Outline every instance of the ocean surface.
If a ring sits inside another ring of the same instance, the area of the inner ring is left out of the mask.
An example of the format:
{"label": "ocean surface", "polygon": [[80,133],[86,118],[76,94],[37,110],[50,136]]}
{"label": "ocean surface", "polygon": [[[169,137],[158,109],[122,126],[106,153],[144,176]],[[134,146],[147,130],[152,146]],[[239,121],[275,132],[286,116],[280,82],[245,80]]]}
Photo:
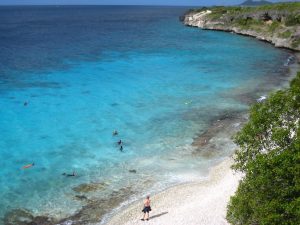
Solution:
{"label": "ocean surface", "polygon": [[[0,7],[0,208],[0,225],[10,218],[14,209],[25,209],[34,215],[45,215],[59,219],[67,217],[77,212],[92,199],[119,198],[123,201],[164,189],[172,185],[206,177],[208,168],[233,152],[232,146],[221,150],[209,157],[192,153],[196,150],[192,145],[193,139],[205,132],[214,121],[225,114],[246,113],[251,101],[286,82],[284,64],[291,53],[254,39],[227,33],[201,30],[184,26],[178,19],[188,8],[176,7],[99,6],[25,6],[19,7]],[[27,169],[20,169],[25,165],[34,162],[34,166]],[[74,170],[77,176],[68,178],[63,173],[72,174]],[[101,208],[109,207],[104,199]],[[121,138],[123,151],[117,143]],[[117,136],[111,135],[114,130],[119,131]]]}

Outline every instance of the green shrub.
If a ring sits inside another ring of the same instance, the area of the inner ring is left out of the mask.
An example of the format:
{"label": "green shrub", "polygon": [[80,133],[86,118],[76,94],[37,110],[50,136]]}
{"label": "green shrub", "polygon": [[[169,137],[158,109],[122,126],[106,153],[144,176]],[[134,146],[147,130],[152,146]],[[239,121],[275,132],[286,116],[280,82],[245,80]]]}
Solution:
{"label": "green shrub", "polygon": [[255,19],[249,18],[239,18],[234,21],[234,23],[242,28],[246,29],[249,28],[257,28],[255,27],[259,28],[263,23],[263,21]]}
{"label": "green shrub", "polygon": [[293,14],[295,15],[290,15],[286,18],[285,23],[286,26],[289,26],[300,25],[300,17],[299,13],[298,15]]}
{"label": "green shrub", "polygon": [[300,39],[297,39],[292,42],[292,47],[295,48],[299,47],[300,43]]}
{"label": "green shrub", "polygon": [[256,104],[251,107],[249,121],[235,137],[235,142],[239,147],[234,156],[235,160],[233,168],[239,171],[243,171],[245,176],[240,183],[236,194],[232,197],[228,206],[227,219],[231,224],[238,225],[297,225],[300,220],[300,119],[300,71],[296,78],[291,81],[289,89],[278,91],[270,96],[265,102]]}
{"label": "green shrub", "polygon": [[272,24],[269,25],[269,31],[272,32],[273,32],[280,26],[280,22],[276,21],[273,21]]}
{"label": "green shrub", "polygon": [[289,38],[292,34],[293,33],[289,30],[288,30],[284,32],[280,34],[279,33],[279,37],[284,38]]}

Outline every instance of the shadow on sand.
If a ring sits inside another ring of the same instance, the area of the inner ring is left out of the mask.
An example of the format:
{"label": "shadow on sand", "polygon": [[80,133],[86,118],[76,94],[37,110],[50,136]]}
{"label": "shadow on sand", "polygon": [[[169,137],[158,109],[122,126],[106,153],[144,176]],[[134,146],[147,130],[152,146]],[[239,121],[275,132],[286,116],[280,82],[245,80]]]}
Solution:
{"label": "shadow on sand", "polygon": [[162,212],[162,213],[154,215],[149,218],[150,220],[164,215],[168,213],[169,212]]}

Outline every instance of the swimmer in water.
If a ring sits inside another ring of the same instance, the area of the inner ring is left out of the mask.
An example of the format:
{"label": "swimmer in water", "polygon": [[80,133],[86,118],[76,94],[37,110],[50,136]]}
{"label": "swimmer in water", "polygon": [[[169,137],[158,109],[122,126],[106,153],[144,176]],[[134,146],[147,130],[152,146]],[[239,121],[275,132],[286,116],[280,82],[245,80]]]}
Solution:
{"label": "swimmer in water", "polygon": [[120,151],[123,152],[123,146],[121,144],[120,149]]}
{"label": "swimmer in water", "polygon": [[26,169],[31,167],[35,165],[36,164],[33,163],[26,165],[22,167],[22,169]]}
{"label": "swimmer in water", "polygon": [[119,146],[120,145],[122,144],[122,140],[120,140],[117,142]]}
{"label": "swimmer in water", "polygon": [[25,106],[29,105],[28,104],[27,100],[26,103],[25,101],[23,105]]}
{"label": "swimmer in water", "polygon": [[117,136],[118,135],[118,131],[116,130],[114,130],[112,134],[113,136]]}
{"label": "swimmer in water", "polygon": [[69,177],[72,177],[76,176],[76,172],[75,174],[74,170],[72,174],[63,173],[62,175]]}

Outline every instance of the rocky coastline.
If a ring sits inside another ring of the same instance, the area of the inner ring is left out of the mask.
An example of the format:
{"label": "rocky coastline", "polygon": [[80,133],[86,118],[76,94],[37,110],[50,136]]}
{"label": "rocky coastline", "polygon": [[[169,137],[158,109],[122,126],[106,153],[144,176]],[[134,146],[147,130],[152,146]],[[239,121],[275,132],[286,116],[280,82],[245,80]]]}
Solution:
{"label": "rocky coastline", "polygon": [[276,47],[280,47],[290,49],[294,51],[300,51],[300,3],[287,3],[283,4],[273,4],[269,6],[249,7],[217,7],[194,9],[187,12],[184,16],[180,18],[186,26],[198,27],[202,29],[224,31],[254,37],[260,40],[272,43]]}

